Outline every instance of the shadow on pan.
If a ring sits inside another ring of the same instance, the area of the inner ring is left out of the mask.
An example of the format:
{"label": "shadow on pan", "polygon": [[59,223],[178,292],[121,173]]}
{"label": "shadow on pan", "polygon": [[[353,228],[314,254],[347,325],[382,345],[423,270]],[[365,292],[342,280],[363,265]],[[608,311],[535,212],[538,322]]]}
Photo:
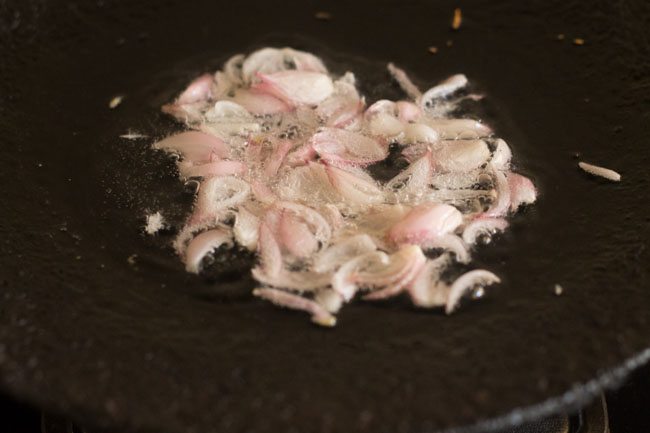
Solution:
{"label": "shadow on pan", "polygon": [[[648,166],[650,155],[645,132],[650,116],[648,2],[462,1],[463,25],[456,33],[448,29],[455,2],[385,1],[347,5],[342,2],[247,3],[163,0],[155,3],[118,1],[68,2],[43,0],[1,3],[0,138],[2,206],[0,212],[0,369],[3,388],[17,397],[70,416],[85,426],[133,431],[204,432],[230,431],[379,432],[487,431],[558,412],[576,410],[650,357]],[[141,235],[144,214],[161,208],[182,218],[190,201],[175,181],[169,162],[147,150],[151,140],[178,128],[157,110],[192,77],[217,67],[227,56],[269,44],[295,46],[324,56],[335,68],[352,67],[371,88],[388,79],[381,69],[388,60],[403,66],[424,86],[461,71],[486,94],[485,119],[513,146],[518,170],[532,177],[542,192],[539,203],[513,219],[512,231],[477,253],[477,264],[505,277],[482,301],[466,305],[454,316],[416,311],[402,304],[354,305],[345,310],[335,331],[307,326],[304,316],[274,309],[251,298],[246,258],[235,259],[227,274],[206,281],[184,273],[164,241]],[[576,170],[577,157],[621,171],[623,182],[611,185]],[[150,135],[150,141],[124,141],[117,137],[130,129]],[[118,110],[107,109],[108,100],[119,94],[126,95]],[[331,20],[315,20],[317,10],[331,13]],[[566,289],[561,297],[552,292],[556,282]],[[428,46],[440,47],[437,55],[428,54]],[[584,46],[573,45],[573,38],[584,38]]]}

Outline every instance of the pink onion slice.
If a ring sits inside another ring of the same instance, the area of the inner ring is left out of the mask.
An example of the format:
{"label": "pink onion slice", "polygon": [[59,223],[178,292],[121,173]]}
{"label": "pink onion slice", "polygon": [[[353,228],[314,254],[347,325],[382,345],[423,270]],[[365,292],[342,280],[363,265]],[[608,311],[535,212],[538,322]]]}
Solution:
{"label": "pink onion slice", "polygon": [[291,213],[284,211],[282,215],[279,229],[279,233],[283,244],[291,254],[299,258],[306,258],[313,254],[318,248],[318,242],[308,225]]}
{"label": "pink onion slice", "polygon": [[204,74],[194,80],[190,84],[177,99],[175,103],[179,105],[190,104],[208,100],[212,98],[213,75],[209,74]]}
{"label": "pink onion slice", "polygon": [[242,90],[237,91],[232,99],[236,103],[240,105],[253,114],[258,115],[264,115],[289,112],[293,109],[290,105],[280,99],[266,93],[258,92],[251,90]]}
{"label": "pink onion slice", "polygon": [[199,274],[200,270],[200,266],[203,259],[207,254],[213,250],[218,248],[223,245],[227,245],[232,246],[232,239],[231,234],[221,229],[214,229],[202,233],[195,237],[189,244],[185,253],[186,272]]}
{"label": "pink onion slice", "polygon": [[323,101],[332,94],[334,88],[331,80],[326,74],[315,72],[291,71],[285,71],[267,75],[258,73],[257,76],[261,81],[252,87],[261,92],[266,93],[282,100],[288,104],[293,105],[315,105]]}
{"label": "pink onion slice", "polygon": [[308,71],[317,72],[325,74],[327,70],[323,63],[317,57],[310,53],[300,51],[289,48],[278,49],[272,48],[264,48],[249,55],[243,62],[241,69],[241,75],[246,82],[250,82],[258,72],[268,74],[293,69],[299,71]]}
{"label": "pink onion slice", "polygon": [[255,251],[258,242],[260,223],[259,218],[249,211],[244,207],[239,207],[233,228],[233,234],[236,242],[243,247],[251,251]]}
{"label": "pink onion slice", "polygon": [[344,301],[343,297],[337,292],[335,290],[328,288],[317,291],[314,297],[314,301],[331,313],[336,313],[340,310],[343,305]]}
{"label": "pink onion slice", "polygon": [[[343,79],[338,79],[334,84],[334,93],[328,98],[319,104],[314,111],[321,120],[328,126],[340,128],[344,128],[352,125],[360,116],[363,110],[364,103],[357,92],[353,82],[349,83]],[[354,81],[353,76],[350,80]]]}
{"label": "pink onion slice", "polygon": [[412,123],[405,126],[403,130],[404,134],[402,141],[403,143],[407,144],[424,143],[428,143],[432,144],[437,142],[439,138],[439,133],[432,128],[424,124]]}
{"label": "pink onion slice", "polygon": [[470,171],[479,167],[486,163],[490,157],[490,152],[486,143],[482,140],[456,140],[444,142],[447,143],[439,149],[433,152],[433,160],[435,168],[440,171],[449,172],[465,172]]}
{"label": "pink onion slice", "polygon": [[239,161],[221,160],[205,164],[196,165],[183,161],[178,163],[179,174],[184,178],[197,177],[209,178],[214,177],[236,175],[243,175],[247,170],[246,165]]}
{"label": "pink onion slice", "polygon": [[448,255],[443,255],[435,259],[427,261],[420,269],[420,270],[408,287],[408,291],[413,304],[418,307],[428,308],[446,305],[449,290],[448,286],[440,281],[440,275],[444,268],[449,262]]}
{"label": "pink onion slice", "polygon": [[287,308],[304,311],[310,313],[312,322],[321,326],[332,327],[336,325],[336,318],[320,305],[315,302],[300,296],[275,289],[265,288],[258,288],[253,291],[253,295],[269,301],[276,305]]}
{"label": "pink onion slice", "polygon": [[372,180],[365,179],[348,171],[332,166],[326,166],[326,172],[331,183],[337,191],[341,194],[344,199],[352,204],[361,205],[367,205],[383,201],[383,194],[380,188]]}
{"label": "pink onion slice", "polygon": [[356,132],[333,128],[321,128],[311,139],[311,143],[313,147],[320,156],[329,163],[334,164],[341,164],[366,165],[384,159],[388,154],[386,147],[377,141],[362,134]]}
{"label": "pink onion slice", "polygon": [[334,271],[342,265],[353,258],[363,254],[375,251],[377,248],[371,237],[365,234],[361,234],[344,239],[333,244],[325,250],[320,253],[314,260],[314,270],[321,273]]}
{"label": "pink onion slice", "polygon": [[396,244],[402,244],[406,243],[418,245],[425,244],[436,238],[454,231],[462,222],[462,215],[455,207],[444,204],[424,204],[414,208],[407,214],[405,218],[393,226],[388,233],[389,239]]}
{"label": "pink onion slice", "polygon": [[412,99],[417,101],[422,97],[422,93],[414,83],[410,79],[404,70],[395,66],[392,62],[387,65],[388,72],[389,71],[393,78],[399,85],[406,94]]}
{"label": "pink onion slice", "polygon": [[445,313],[450,314],[456,309],[461,298],[466,292],[478,286],[485,286],[500,282],[501,281],[498,276],[486,270],[474,270],[464,274],[455,280],[451,285],[445,307]]}
{"label": "pink onion slice", "polygon": [[469,263],[471,259],[468,246],[461,237],[453,234],[444,234],[446,235],[437,236],[422,242],[421,247],[426,250],[429,249],[441,249],[455,254],[456,261],[460,263]]}
{"label": "pink onion slice", "polygon": [[436,100],[439,99],[444,98],[459,90],[467,85],[468,81],[465,75],[461,74],[457,74],[450,77],[444,81],[426,91],[421,98],[422,109],[426,109],[435,104]]}
{"label": "pink onion slice", "polygon": [[359,289],[358,283],[359,273],[365,270],[380,269],[386,266],[390,261],[389,257],[386,253],[378,251],[373,251],[356,257],[343,264],[334,274],[331,281],[332,287],[335,291],[341,295],[345,301],[351,300]]}
{"label": "pink onion slice", "polygon": [[510,210],[514,212],[522,205],[534,203],[536,201],[537,193],[536,189],[531,180],[523,176],[516,173],[509,173],[507,180],[510,192]]}
{"label": "pink onion slice", "polygon": [[512,156],[511,150],[505,141],[499,138],[496,143],[496,148],[494,151],[490,162],[493,167],[498,170],[505,170],[509,169],[510,163]]}
{"label": "pink onion slice", "polygon": [[497,196],[496,200],[492,204],[484,216],[493,217],[501,217],[506,215],[511,204],[511,200],[510,187],[506,176],[502,171],[496,170],[494,173],[494,178]]}
{"label": "pink onion slice", "polygon": [[380,288],[364,296],[364,300],[378,300],[393,297],[407,287],[416,276],[427,260],[420,248],[414,245],[408,245],[403,247],[390,257],[390,263],[380,272],[368,275],[359,274],[359,281],[362,285]]}
{"label": "pink onion slice", "polygon": [[459,119],[437,118],[428,118],[425,120],[420,120],[424,123],[436,130],[441,138],[454,140],[463,136],[468,133],[475,138],[481,138],[488,137],[493,131],[486,125],[478,121],[470,119]]}
{"label": "pink onion slice", "polygon": [[385,186],[386,190],[395,194],[402,202],[409,203],[417,203],[419,202],[423,192],[427,190],[433,171],[431,153],[427,152],[424,156],[411,164],[403,171],[388,182]]}
{"label": "pink onion slice", "polygon": [[259,268],[253,268],[252,274],[256,280],[263,284],[281,289],[302,293],[309,293],[318,291],[328,287],[330,284],[331,275],[327,274],[323,274],[311,271],[294,271],[283,268],[277,275],[269,275]]}
{"label": "pink onion slice", "polygon": [[229,157],[229,149],[226,143],[222,140],[214,136],[194,131],[188,131],[168,137],[153,144],[153,149],[161,149],[170,152],[176,152],[180,154],[185,161],[196,164],[210,162],[216,159],[225,158]]}
{"label": "pink onion slice", "polygon": [[203,182],[199,191],[192,220],[193,223],[203,220],[204,218],[216,215],[226,209],[232,208],[244,202],[248,197],[250,193],[250,187],[248,183],[243,180],[233,176],[225,176],[221,177],[213,177]]}
{"label": "pink onion slice", "polygon": [[403,122],[409,123],[413,122],[417,122],[422,115],[422,111],[420,107],[416,104],[408,101],[396,101],[396,106],[398,113],[398,118]]}
{"label": "pink onion slice", "polygon": [[270,277],[275,277],[281,273],[283,262],[280,247],[275,237],[266,223],[262,222],[259,227],[258,252],[260,263],[259,271]]}
{"label": "pink onion slice", "polygon": [[274,143],[274,148],[270,157],[268,161],[265,161],[264,175],[270,178],[276,175],[284,160],[287,154],[293,146],[293,142],[289,140],[279,140]]}

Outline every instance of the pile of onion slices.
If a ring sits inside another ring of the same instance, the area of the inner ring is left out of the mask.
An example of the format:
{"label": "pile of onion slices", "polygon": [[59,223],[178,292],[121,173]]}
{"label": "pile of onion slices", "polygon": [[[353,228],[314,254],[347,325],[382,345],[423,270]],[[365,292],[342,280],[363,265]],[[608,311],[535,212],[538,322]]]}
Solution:
{"label": "pile of onion slices", "polygon": [[[474,269],[449,282],[442,273],[456,262],[469,264],[473,245],[508,227],[507,215],[536,200],[536,189],[529,179],[510,170],[511,150],[504,140],[495,137],[491,129],[479,120],[452,117],[462,99],[479,97],[466,92],[467,78],[457,74],[422,93],[404,71],[389,63],[388,72],[406,94],[402,101],[378,100],[369,105],[358,91],[351,71],[339,76],[329,73],[322,61],[314,55],[289,48],[264,48],[250,54],[231,57],[218,72],[197,77],[164,111],[185,124],[185,131],[156,142],[152,147],[176,155],[179,178],[199,185],[192,213],[173,243],[188,272],[200,273],[207,256],[237,245],[257,254],[258,262],[251,272],[259,285],[252,293],[279,306],[306,311],[318,325],[333,326],[340,308],[357,297],[372,302],[406,294],[418,308],[442,307],[450,314],[465,294],[480,294],[484,286],[499,282],[499,278],[488,270]],[[398,166],[392,178],[380,181],[369,173],[380,164]]]}

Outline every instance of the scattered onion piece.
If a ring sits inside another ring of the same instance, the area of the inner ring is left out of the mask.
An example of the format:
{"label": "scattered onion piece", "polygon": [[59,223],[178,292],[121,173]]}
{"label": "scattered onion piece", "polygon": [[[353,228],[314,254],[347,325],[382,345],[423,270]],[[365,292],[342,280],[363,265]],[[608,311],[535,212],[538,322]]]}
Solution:
{"label": "scattered onion piece", "polygon": [[231,239],[231,234],[221,229],[214,229],[202,233],[195,237],[189,244],[185,253],[185,262],[187,272],[194,273],[199,273],[201,263],[204,257],[211,251],[218,248],[223,245],[232,245]]}

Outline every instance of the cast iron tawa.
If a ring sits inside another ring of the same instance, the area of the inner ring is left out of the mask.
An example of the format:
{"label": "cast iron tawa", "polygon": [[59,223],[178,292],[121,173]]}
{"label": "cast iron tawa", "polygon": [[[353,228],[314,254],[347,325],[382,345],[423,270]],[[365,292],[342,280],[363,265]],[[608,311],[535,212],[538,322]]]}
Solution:
{"label": "cast iron tawa", "polygon": [[[629,371],[649,358],[650,298],[648,241],[650,234],[647,125],[650,119],[649,4],[643,1],[465,1],[461,30],[448,29],[455,2],[236,2],[162,0],[158,2],[29,0],[1,3],[0,127],[1,187],[0,226],[0,381],[6,391],[90,426],[136,431],[193,432],[415,432],[487,430],[582,406],[604,387],[615,386]],[[195,75],[217,68],[228,56],[267,45],[289,45],[322,55],[335,72],[353,67],[369,99],[400,96],[382,68],[390,60],[403,67],[424,87],[460,71],[488,98],[467,111],[480,113],[514,149],[516,169],[533,178],[540,191],[539,202],[513,218],[511,230],[475,253],[475,265],[493,270],[505,280],[478,302],[466,302],[455,315],[413,309],[408,302],[356,303],[344,309],[334,330],[312,327],[304,315],[274,308],[251,297],[250,256],[232,254],[207,277],[187,275],[169,247],[172,232],[149,238],[142,233],[144,214],[161,209],[172,221],[181,221],[191,205],[167,158],[148,149],[153,140],[180,128],[158,110]],[[619,184],[598,180],[578,170],[576,157],[619,170],[624,178]],[[118,138],[130,129],[151,136],[136,142]],[[108,109],[108,101],[118,94],[126,95],[120,107]],[[315,11],[331,12],[331,20],[315,20]],[[554,295],[554,284],[565,287],[562,296]],[[572,38],[584,38],[584,46],[573,45]],[[427,53],[432,44],[440,48],[437,55]]]}

